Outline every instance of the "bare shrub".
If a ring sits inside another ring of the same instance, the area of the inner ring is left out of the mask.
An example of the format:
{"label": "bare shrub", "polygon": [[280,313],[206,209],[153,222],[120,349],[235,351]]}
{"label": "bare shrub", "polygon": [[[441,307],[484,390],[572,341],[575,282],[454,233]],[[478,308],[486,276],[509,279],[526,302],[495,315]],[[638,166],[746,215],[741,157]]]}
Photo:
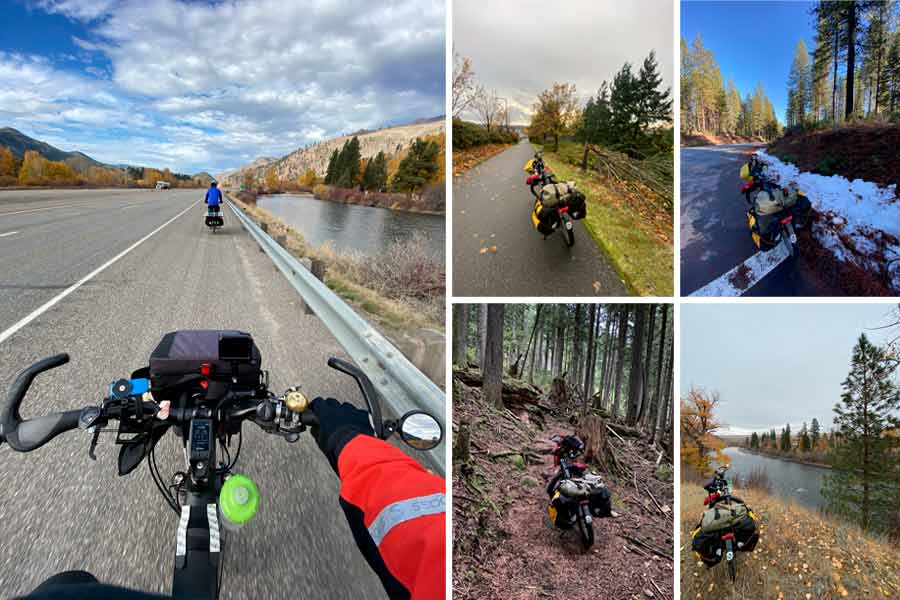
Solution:
{"label": "bare shrub", "polygon": [[751,489],[768,493],[773,492],[773,484],[766,470],[760,467],[752,469],[747,475],[741,477],[735,476],[735,485],[743,489]]}
{"label": "bare shrub", "polygon": [[379,288],[387,297],[407,297],[426,300],[443,295],[445,280],[444,262],[430,252],[425,234],[416,231],[411,237],[405,240],[395,241],[377,255],[365,261],[362,266],[362,270],[366,285]]}

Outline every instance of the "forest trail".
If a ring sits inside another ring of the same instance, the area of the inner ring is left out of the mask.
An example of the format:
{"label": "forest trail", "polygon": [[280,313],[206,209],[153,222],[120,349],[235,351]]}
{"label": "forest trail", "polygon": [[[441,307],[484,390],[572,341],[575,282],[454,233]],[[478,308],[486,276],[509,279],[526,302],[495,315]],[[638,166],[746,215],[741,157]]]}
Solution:
{"label": "forest trail", "polygon": [[[616,477],[592,467],[592,471],[599,472],[612,493],[614,518],[594,519],[595,545],[584,553],[576,530],[563,532],[551,526],[547,514],[546,484],[555,473],[549,437],[556,433],[571,434],[576,428],[566,420],[565,410],[549,412],[542,400],[537,406],[518,405],[521,396],[506,395],[505,402],[513,410],[490,407],[482,401],[480,387],[466,385],[456,376],[454,380],[454,429],[458,432],[460,422],[469,423],[471,458],[465,465],[455,465],[453,480],[454,540],[454,597],[463,599],[492,598],[507,600],[528,600],[564,596],[572,600],[601,598],[670,599],[673,593],[673,486],[670,474],[655,466],[659,452],[644,437],[608,438],[619,459],[631,473],[631,477]],[[527,385],[509,380],[505,384]]]}

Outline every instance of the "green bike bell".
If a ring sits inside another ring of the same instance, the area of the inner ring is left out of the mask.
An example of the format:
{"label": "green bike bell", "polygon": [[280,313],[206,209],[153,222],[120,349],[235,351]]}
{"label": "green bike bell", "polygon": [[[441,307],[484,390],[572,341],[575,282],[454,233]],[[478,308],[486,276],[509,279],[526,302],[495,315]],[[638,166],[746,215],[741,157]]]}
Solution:
{"label": "green bike bell", "polygon": [[239,529],[254,517],[257,511],[260,499],[260,493],[255,483],[247,475],[235,474],[227,478],[219,494],[219,507],[224,525],[230,529]]}

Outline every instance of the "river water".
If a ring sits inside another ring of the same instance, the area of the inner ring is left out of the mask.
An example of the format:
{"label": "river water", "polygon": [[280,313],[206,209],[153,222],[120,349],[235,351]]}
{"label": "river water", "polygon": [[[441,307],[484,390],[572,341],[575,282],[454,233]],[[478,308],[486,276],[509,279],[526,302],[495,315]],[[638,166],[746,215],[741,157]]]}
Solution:
{"label": "river water", "polygon": [[441,215],[430,215],[317,200],[312,195],[296,194],[281,194],[269,196],[260,196],[257,201],[258,206],[267,210],[303,234],[306,240],[316,247],[330,241],[336,250],[354,250],[367,255],[376,255],[393,241],[409,239],[417,230],[423,234],[431,253],[442,261],[445,247],[445,217]]}
{"label": "river water", "polygon": [[[773,493],[782,498],[795,500],[798,504],[816,510],[825,505],[821,492],[824,476],[830,473],[828,469],[773,458],[749,452],[737,447],[727,447],[723,451],[730,461],[731,467],[726,476],[730,483],[737,474],[743,479],[755,469],[764,469],[773,487]],[[740,490],[736,488],[732,491],[740,498]]]}

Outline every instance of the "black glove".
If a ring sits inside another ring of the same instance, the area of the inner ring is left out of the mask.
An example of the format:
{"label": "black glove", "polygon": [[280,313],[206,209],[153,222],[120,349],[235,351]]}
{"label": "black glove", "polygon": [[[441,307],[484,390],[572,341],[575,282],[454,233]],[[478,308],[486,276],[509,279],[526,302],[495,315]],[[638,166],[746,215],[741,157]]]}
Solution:
{"label": "black glove", "polygon": [[333,398],[325,399],[318,397],[313,400],[310,407],[318,419],[318,426],[312,428],[312,432],[320,448],[329,460],[336,472],[338,457],[344,446],[355,436],[361,434],[375,436],[368,412],[357,408],[349,403],[340,403]]}

